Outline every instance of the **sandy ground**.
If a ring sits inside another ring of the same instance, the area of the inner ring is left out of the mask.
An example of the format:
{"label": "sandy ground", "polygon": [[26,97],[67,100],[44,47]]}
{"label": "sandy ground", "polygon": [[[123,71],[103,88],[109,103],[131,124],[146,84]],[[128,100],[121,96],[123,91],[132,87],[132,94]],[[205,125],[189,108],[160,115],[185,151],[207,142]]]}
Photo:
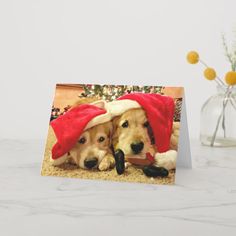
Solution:
{"label": "sandy ground", "polygon": [[49,127],[47,141],[44,158],[42,166],[41,174],[44,176],[56,176],[76,178],[83,179],[93,179],[104,180],[115,181],[134,182],[152,184],[174,184],[175,176],[175,172],[173,171],[170,172],[168,177],[164,178],[150,178],[145,176],[141,170],[133,166],[128,167],[123,175],[119,176],[114,169],[106,171],[90,170],[84,170],[79,168],[75,165],[67,163],[63,164],[58,167],[54,167],[50,162],[50,155],[51,149],[53,145],[56,141],[53,131],[51,127]]}

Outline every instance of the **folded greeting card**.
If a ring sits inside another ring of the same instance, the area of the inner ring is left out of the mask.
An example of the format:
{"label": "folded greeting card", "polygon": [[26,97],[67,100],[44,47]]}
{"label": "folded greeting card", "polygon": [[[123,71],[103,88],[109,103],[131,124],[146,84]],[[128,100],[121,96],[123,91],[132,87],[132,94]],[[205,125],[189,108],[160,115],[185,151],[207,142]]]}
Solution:
{"label": "folded greeting card", "polygon": [[41,175],[48,176],[60,176],[87,179],[93,179],[158,184],[173,184],[175,180],[176,166],[191,167],[191,159],[189,145],[184,98],[184,89],[180,87],[146,86],[108,85],[74,84],[57,84],[51,113],[50,122]]}

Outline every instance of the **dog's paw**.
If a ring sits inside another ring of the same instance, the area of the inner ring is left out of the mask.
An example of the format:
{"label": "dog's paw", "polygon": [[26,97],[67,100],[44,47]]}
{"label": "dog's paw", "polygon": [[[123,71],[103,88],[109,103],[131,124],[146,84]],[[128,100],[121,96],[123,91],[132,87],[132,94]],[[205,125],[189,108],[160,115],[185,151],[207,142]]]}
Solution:
{"label": "dog's paw", "polygon": [[98,169],[101,171],[105,171],[109,169],[110,168],[110,164],[109,161],[105,160],[106,161],[103,161],[99,164]]}
{"label": "dog's paw", "polygon": [[109,169],[114,167],[115,165],[115,161],[113,157],[109,156],[108,156],[104,158],[99,165],[98,168],[100,171],[105,171]]}

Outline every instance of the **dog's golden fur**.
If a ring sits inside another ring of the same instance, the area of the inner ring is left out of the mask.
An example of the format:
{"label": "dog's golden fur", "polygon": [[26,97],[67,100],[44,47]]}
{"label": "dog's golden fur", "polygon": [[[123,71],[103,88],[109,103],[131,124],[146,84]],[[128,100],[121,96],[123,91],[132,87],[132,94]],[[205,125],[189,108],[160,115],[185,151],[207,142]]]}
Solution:
{"label": "dog's golden fur", "polygon": [[[136,108],[138,109],[132,109],[127,111],[120,116],[117,117],[113,119],[113,135],[112,139],[113,145],[115,150],[120,149],[124,152],[125,156],[130,156],[134,155],[131,148],[131,144],[134,143],[143,142],[144,146],[142,150],[139,154],[140,155],[144,155],[148,152],[152,154],[154,154],[156,150],[155,149],[154,145],[152,145],[150,137],[148,133],[148,125],[146,115],[144,110],[140,108]],[[123,127],[125,122],[127,121],[128,125],[127,127]]]}
{"label": "dog's golden fur", "polygon": [[[88,161],[92,159],[97,159],[97,164],[92,168],[97,168],[102,171],[107,170],[114,167],[115,163],[114,157],[110,148],[111,144],[112,121],[92,127],[86,130],[82,133],[76,144],[70,151],[67,155],[69,155],[70,161],[74,163],[80,167],[80,168],[87,169],[85,165],[85,161]],[[77,101],[71,108],[84,104],[91,103],[99,99],[95,97],[90,98],[83,98]]]}
{"label": "dog's golden fur", "polygon": [[87,97],[81,98],[74,103],[71,108],[76,107],[83,104],[88,104],[96,101],[100,99],[98,98],[94,96],[95,97]]}
{"label": "dog's golden fur", "polygon": [[[114,150],[121,149],[124,153],[127,159],[137,158],[137,155],[143,159],[148,152],[153,156],[157,151],[150,136],[150,127],[148,123],[145,111],[141,108],[134,108],[136,109],[131,109],[125,112],[120,116],[115,117],[112,121],[92,127],[83,132],[75,146],[66,154],[70,161],[82,168],[87,169],[84,161],[96,158],[98,163],[92,168],[97,168],[100,170],[107,170],[115,166],[115,161],[110,147],[113,146]],[[173,133],[171,139],[171,148],[177,150],[179,130],[174,131],[175,123],[173,126]],[[99,99],[95,97],[79,99],[71,108],[84,104],[95,102]],[[132,152],[131,144],[140,142],[144,143],[142,150],[138,154]],[[86,142],[80,142],[83,138]],[[128,125],[124,127],[125,121]]]}
{"label": "dog's golden fur", "polygon": [[[114,167],[115,163],[110,147],[111,143],[110,142],[112,126],[112,122],[106,122],[106,123],[95,126],[83,132],[76,145],[72,148],[70,152],[70,156],[75,163],[80,167],[84,169],[88,169],[87,168],[84,163],[94,158],[98,160],[97,165],[94,166],[94,168],[98,168],[100,170],[106,170],[112,167]],[[83,142],[80,141],[82,140]]]}
{"label": "dog's golden fur", "polygon": [[[135,108],[137,109],[132,109],[125,112],[120,116],[113,119],[113,133],[112,142],[115,150],[120,149],[124,152],[127,158],[133,157],[137,155],[141,157],[145,155],[148,152],[153,155],[157,152],[156,148],[151,139],[150,134],[148,131],[148,126],[147,119],[145,111],[141,108]],[[144,144],[142,151],[138,154],[133,153],[131,146],[131,144],[137,142],[143,142]],[[176,149],[178,144],[176,142],[175,145],[170,144],[173,149]],[[128,127],[123,127],[122,125],[126,122],[128,122]]]}

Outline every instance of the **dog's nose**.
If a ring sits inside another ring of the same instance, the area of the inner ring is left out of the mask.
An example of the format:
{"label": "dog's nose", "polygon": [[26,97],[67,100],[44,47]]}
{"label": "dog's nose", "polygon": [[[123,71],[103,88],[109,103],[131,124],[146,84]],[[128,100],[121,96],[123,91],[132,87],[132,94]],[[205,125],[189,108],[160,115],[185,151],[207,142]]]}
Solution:
{"label": "dog's nose", "polygon": [[96,166],[98,162],[98,159],[94,157],[92,158],[86,159],[84,162],[84,166],[89,169],[90,169]]}
{"label": "dog's nose", "polygon": [[139,142],[137,143],[133,143],[131,144],[131,148],[134,153],[134,154],[138,154],[139,153],[143,150],[144,144],[143,142]]}

